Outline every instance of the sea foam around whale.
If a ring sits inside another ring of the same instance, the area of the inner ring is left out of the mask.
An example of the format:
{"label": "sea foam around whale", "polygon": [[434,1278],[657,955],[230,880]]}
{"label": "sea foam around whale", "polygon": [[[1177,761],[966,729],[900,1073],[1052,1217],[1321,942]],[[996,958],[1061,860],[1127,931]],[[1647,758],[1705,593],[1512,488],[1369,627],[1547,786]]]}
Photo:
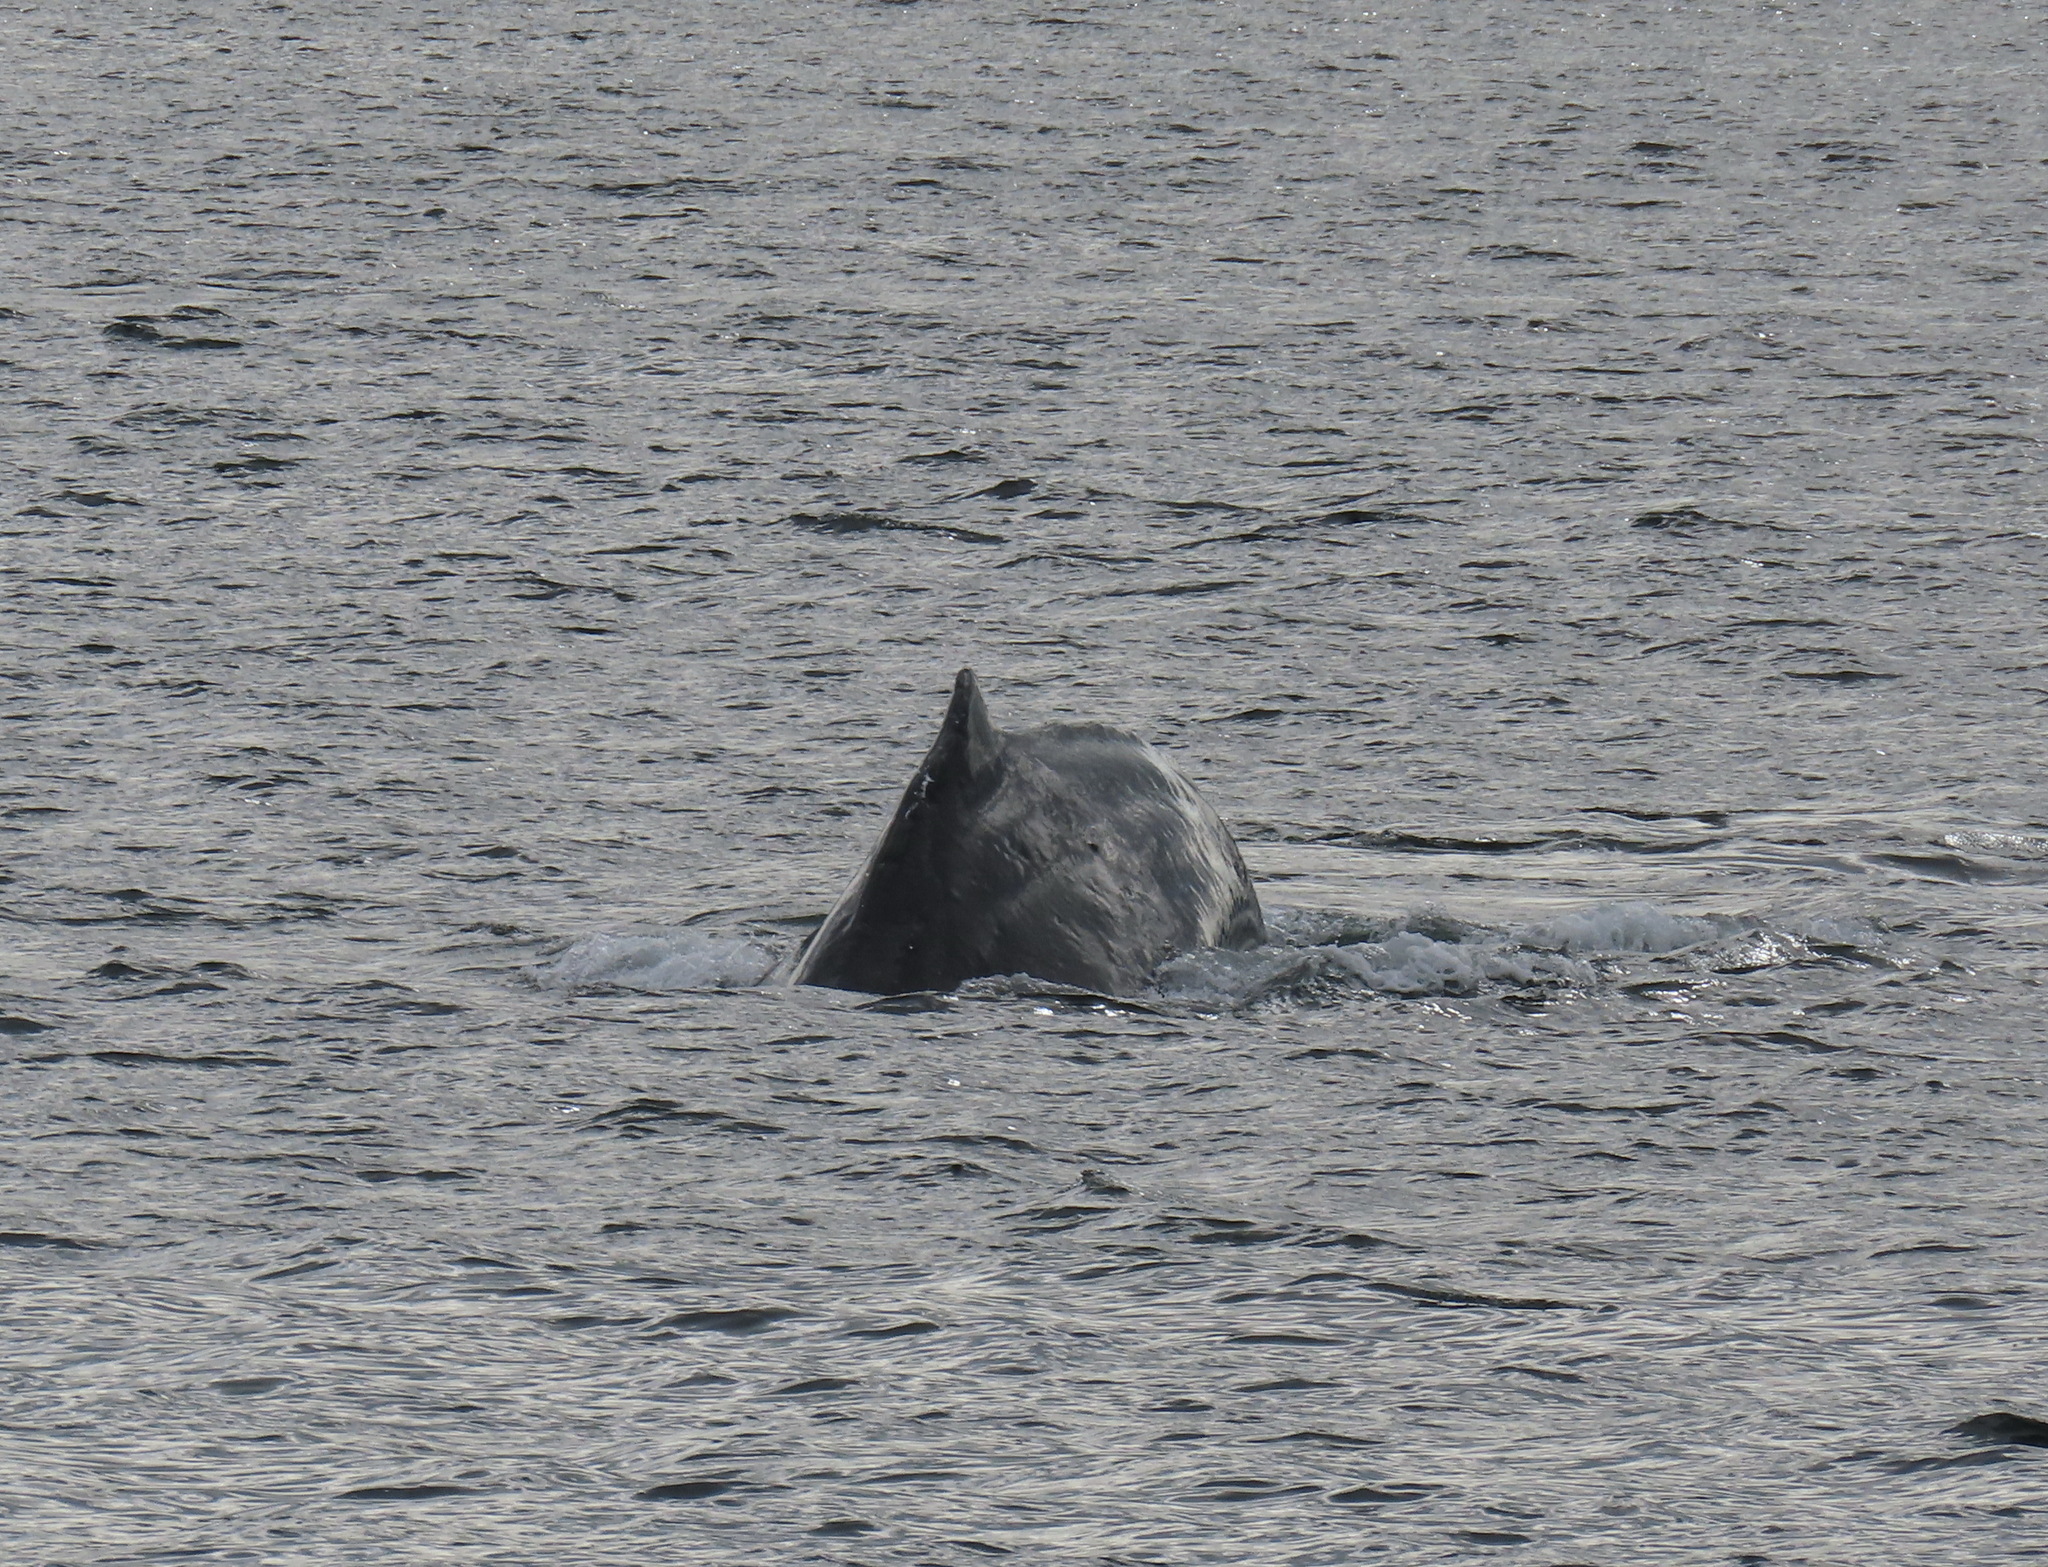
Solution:
{"label": "sea foam around whale", "polygon": [[[1375,919],[1327,911],[1277,907],[1267,911],[1272,943],[1248,952],[1209,949],[1177,957],[1161,967],[1148,989],[1160,998],[1202,1008],[1328,1002],[1347,992],[1402,997],[1463,997],[1530,989],[1554,991],[1599,989],[1635,959],[1669,959],[1684,970],[1726,973],[1748,972],[1845,952],[1876,967],[1890,966],[1884,935],[1874,926],[1687,915],[1644,902],[1592,904],[1525,927],[1497,927],[1463,920],[1431,906]],[[660,994],[768,987],[787,971],[793,945],[756,934],[651,926],[584,937],[527,972],[540,987],[577,992],[615,990]]]}

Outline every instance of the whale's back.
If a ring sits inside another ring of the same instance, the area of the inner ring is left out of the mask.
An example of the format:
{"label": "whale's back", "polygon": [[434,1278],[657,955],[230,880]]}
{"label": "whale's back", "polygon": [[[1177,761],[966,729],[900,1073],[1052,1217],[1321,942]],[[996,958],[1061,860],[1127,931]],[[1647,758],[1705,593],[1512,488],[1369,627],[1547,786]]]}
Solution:
{"label": "whale's back", "polygon": [[1097,724],[1062,724],[1006,735],[990,725],[971,671],[962,670],[938,740],[913,778],[880,844],[810,942],[797,969],[796,982],[881,993],[951,988],[972,977],[1018,973],[1115,995],[1135,991],[1166,958],[1205,946],[1251,947],[1265,939],[1256,892],[1228,830],[1181,773],[1149,745],[1124,731]]}

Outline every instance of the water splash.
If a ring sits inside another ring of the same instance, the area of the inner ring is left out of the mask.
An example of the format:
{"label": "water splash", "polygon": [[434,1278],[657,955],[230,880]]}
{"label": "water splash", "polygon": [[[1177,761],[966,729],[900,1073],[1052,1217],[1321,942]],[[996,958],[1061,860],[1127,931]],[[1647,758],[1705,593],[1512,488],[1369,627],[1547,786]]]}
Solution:
{"label": "water splash", "polygon": [[655,928],[625,933],[603,933],[580,940],[547,963],[529,971],[542,987],[577,991],[611,988],[650,992],[679,992],[744,988],[764,984],[780,964],[782,955],[761,942],[739,936],[709,934],[692,929]]}

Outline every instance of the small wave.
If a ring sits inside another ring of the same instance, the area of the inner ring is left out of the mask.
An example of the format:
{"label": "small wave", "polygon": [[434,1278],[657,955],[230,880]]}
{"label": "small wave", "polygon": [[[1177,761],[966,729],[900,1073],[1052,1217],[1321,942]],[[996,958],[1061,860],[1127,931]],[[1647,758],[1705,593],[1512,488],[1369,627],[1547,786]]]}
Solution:
{"label": "small wave", "polygon": [[1363,992],[1408,998],[1578,992],[1607,988],[1644,967],[1690,974],[1734,974],[1817,965],[1892,968],[1905,961],[1892,951],[1885,932],[1866,922],[1808,918],[1769,923],[1746,917],[1682,915],[1642,901],[1593,904],[1526,928],[1488,928],[1428,907],[1381,920],[1330,911],[1273,908],[1266,911],[1270,944],[1249,952],[1205,950],[1169,961],[1154,975],[1154,989],[1168,1001],[1237,1011],[1265,1004],[1327,1004]]}
{"label": "small wave", "polygon": [[1729,932],[1729,924],[1704,918],[1676,915],[1644,902],[1630,902],[1596,906],[1571,913],[1528,931],[1523,939],[1531,945],[1577,955],[1610,954],[1656,955],[1679,951],[1714,939]]}
{"label": "small wave", "polygon": [[650,992],[676,992],[741,988],[764,984],[781,960],[781,955],[766,945],[746,937],[714,935],[691,929],[658,928],[625,933],[605,933],[585,938],[530,972],[537,983],[546,988],[572,990],[611,988]]}
{"label": "small wave", "polygon": [[1599,977],[1591,964],[1558,953],[1530,950],[1501,935],[1474,930],[1458,937],[1411,929],[1395,929],[1370,939],[1334,944],[1268,946],[1249,952],[1205,950],[1168,962],[1154,978],[1159,993],[1180,1002],[1238,1008],[1274,1001],[1312,1002],[1362,990],[1406,997],[1465,996],[1525,987],[1568,988],[1591,986]]}
{"label": "small wave", "polygon": [[1909,967],[1912,961],[1889,932],[1868,920],[1811,916],[1787,918],[1775,924],[1745,924],[1688,954],[1696,968],[1719,973],[1746,973],[1769,969],[1823,965],[1895,970]]}
{"label": "small wave", "polygon": [[1936,842],[1948,849],[1985,853],[2013,860],[2031,861],[2048,860],[2048,834],[2036,832],[2009,832],[1985,830],[1964,830],[1944,834]]}

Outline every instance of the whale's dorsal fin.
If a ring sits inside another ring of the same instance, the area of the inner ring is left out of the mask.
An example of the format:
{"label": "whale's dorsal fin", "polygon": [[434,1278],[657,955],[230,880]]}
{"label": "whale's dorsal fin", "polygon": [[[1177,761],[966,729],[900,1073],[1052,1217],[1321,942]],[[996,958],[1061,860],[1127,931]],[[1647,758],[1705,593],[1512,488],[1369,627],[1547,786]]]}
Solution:
{"label": "whale's dorsal fin", "polygon": [[1002,734],[992,725],[972,669],[963,668],[958,672],[952,696],[939,733],[919,772],[927,793],[971,785],[978,778],[985,776],[997,761],[1003,746]]}

